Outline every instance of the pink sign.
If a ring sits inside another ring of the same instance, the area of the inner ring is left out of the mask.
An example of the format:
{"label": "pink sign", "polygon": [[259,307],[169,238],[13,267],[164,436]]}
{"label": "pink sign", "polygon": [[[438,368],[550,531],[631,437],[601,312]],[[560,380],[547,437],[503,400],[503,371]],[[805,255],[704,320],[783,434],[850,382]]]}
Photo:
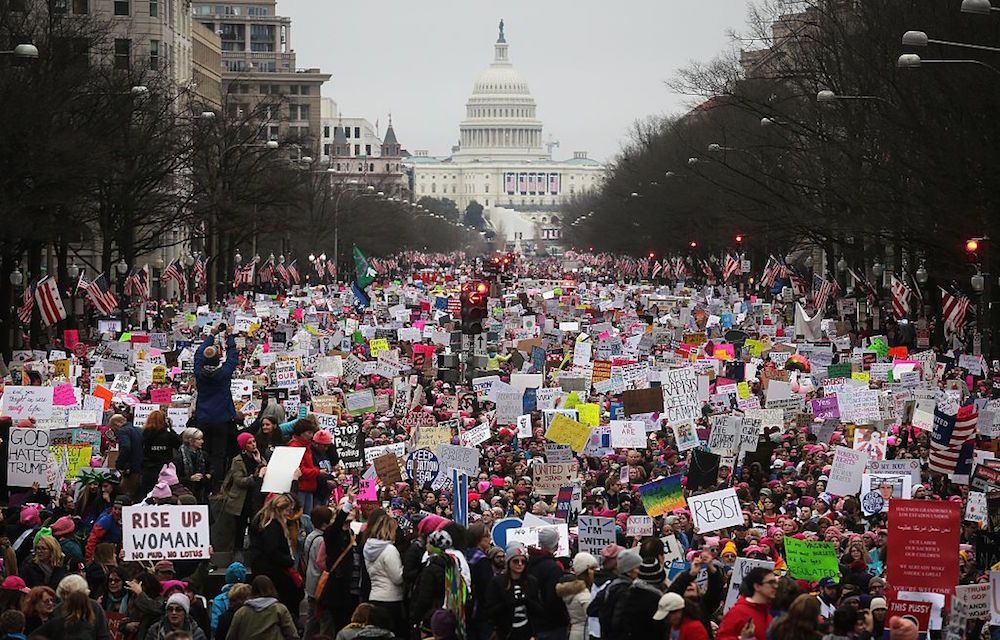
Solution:
{"label": "pink sign", "polygon": [[53,392],[53,399],[52,404],[55,406],[77,406],[77,401],[73,385],[68,383],[64,383],[54,387]]}
{"label": "pink sign", "polygon": [[170,387],[163,387],[161,388],[155,388],[151,390],[151,402],[157,404],[171,404],[173,389]]}
{"label": "pink sign", "polygon": [[74,349],[79,340],[78,334],[78,330],[74,329],[66,329],[63,336],[64,344],[67,349]]}

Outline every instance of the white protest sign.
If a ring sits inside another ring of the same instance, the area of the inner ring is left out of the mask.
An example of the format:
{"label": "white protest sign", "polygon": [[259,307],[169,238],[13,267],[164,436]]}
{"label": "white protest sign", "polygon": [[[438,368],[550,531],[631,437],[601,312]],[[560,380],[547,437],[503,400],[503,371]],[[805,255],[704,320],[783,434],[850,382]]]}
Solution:
{"label": "white protest sign", "polygon": [[835,450],[833,462],[826,491],[837,496],[857,495],[861,488],[862,477],[869,460],[865,453],[848,448],[838,446]]}
{"label": "white protest sign", "polygon": [[274,382],[275,386],[285,388],[292,388],[297,386],[297,375],[295,362],[291,360],[283,360],[275,363],[275,371]]}
{"label": "white protest sign", "polygon": [[629,515],[627,522],[627,535],[640,537],[653,536],[653,517],[646,515]]}
{"label": "white protest sign", "polygon": [[338,426],[339,420],[337,415],[314,413],[313,415],[320,429],[330,432],[332,434],[336,427]]}
{"label": "white protest sign", "polygon": [[750,570],[757,567],[762,567],[769,570],[774,570],[774,561],[769,561],[738,557],[731,572],[729,585],[724,610],[727,611],[734,605],[740,594],[740,587],[743,579]]}
{"label": "white protest sign", "polygon": [[7,484],[12,487],[30,487],[37,481],[41,487],[49,487],[49,481],[47,476],[49,453],[49,433],[47,429],[39,427],[31,428],[20,428],[16,427],[10,429],[8,447],[7,470]]}
{"label": "white protest sign", "polygon": [[110,386],[110,391],[117,394],[127,394],[135,383],[136,379],[135,377],[122,373],[116,375]]}
{"label": "white protest sign", "polygon": [[579,551],[591,553],[600,559],[600,553],[606,546],[615,542],[616,538],[616,530],[614,518],[590,516],[580,516],[578,522],[579,527],[578,536]]}
{"label": "white protest sign", "polygon": [[475,447],[466,447],[442,443],[437,445],[437,449],[436,453],[441,470],[446,472],[452,469],[458,469],[463,471],[471,477],[477,477],[479,469],[480,450]]}
{"label": "white protest sign", "polygon": [[575,476],[574,463],[538,463],[531,466],[534,488],[539,494],[548,495],[555,495],[562,486],[573,484],[576,479]]}
{"label": "white protest sign", "polygon": [[52,415],[52,404],[54,387],[28,386],[5,386],[3,390],[2,403],[0,403],[0,415],[9,416],[15,424],[18,420],[33,418],[37,421],[48,418]]}
{"label": "white protest sign", "polygon": [[518,417],[517,422],[517,438],[532,438],[532,431],[531,414],[525,414]]}
{"label": "white protest sign", "polygon": [[141,403],[135,406],[133,421],[136,426],[145,425],[146,420],[152,412],[161,409],[158,404]]}
{"label": "white protest sign", "polygon": [[305,447],[276,447],[273,452],[268,464],[261,488],[261,492],[268,493],[282,493],[290,491],[292,484],[294,471],[298,468],[305,453]]}
{"label": "white protest sign", "polygon": [[688,367],[661,372],[661,384],[664,400],[664,416],[669,424],[688,420],[695,421],[701,417],[701,404],[698,399],[698,382],[693,368]]}
{"label": "white protest sign", "polygon": [[460,434],[460,441],[464,447],[474,447],[484,442],[490,438],[490,430],[488,424],[480,424]]}
{"label": "white protest sign", "polygon": [[515,542],[520,542],[527,547],[538,547],[538,534],[541,529],[554,529],[557,531],[559,538],[558,548],[554,554],[558,557],[568,557],[570,554],[568,531],[568,524],[563,524],[514,528],[507,531],[507,543]]}
{"label": "white protest sign", "polygon": [[722,490],[688,497],[687,501],[697,531],[703,534],[725,528],[743,524],[743,514],[735,488],[730,487]]}
{"label": "white protest sign", "polygon": [[612,420],[610,424],[611,428],[611,446],[614,448],[631,448],[644,449],[648,442],[646,433],[644,423],[640,421]]}
{"label": "white protest sign", "polygon": [[142,561],[196,559],[208,559],[210,555],[209,548],[209,514],[207,505],[137,505],[124,507],[122,511],[122,546],[125,561]]}

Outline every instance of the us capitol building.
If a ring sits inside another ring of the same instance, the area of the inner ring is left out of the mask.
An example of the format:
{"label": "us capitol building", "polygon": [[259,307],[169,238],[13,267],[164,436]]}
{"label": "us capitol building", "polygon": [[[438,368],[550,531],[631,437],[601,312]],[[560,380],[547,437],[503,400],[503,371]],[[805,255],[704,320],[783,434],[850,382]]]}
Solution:
{"label": "us capitol building", "polygon": [[466,107],[466,117],[460,124],[460,138],[450,157],[432,157],[422,150],[403,160],[410,174],[414,201],[426,196],[454,201],[462,212],[473,199],[484,207],[484,217],[497,235],[497,248],[515,249],[527,254],[560,247],[560,206],[574,196],[599,187],[604,175],[604,165],[588,158],[586,152],[578,151],[568,160],[553,160],[552,149],[559,143],[543,140],[542,123],[537,117],[536,104],[525,81],[510,62],[503,21],[501,21],[492,64],[478,75]]}

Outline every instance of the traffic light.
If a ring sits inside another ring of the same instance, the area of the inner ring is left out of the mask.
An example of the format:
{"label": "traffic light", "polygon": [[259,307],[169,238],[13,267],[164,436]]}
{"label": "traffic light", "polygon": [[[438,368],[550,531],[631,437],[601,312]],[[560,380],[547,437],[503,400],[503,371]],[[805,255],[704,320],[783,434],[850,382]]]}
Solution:
{"label": "traffic light", "polygon": [[476,335],[483,332],[483,323],[487,314],[487,303],[490,288],[488,282],[480,280],[465,283],[462,287],[461,294],[461,320],[463,333],[470,335]]}

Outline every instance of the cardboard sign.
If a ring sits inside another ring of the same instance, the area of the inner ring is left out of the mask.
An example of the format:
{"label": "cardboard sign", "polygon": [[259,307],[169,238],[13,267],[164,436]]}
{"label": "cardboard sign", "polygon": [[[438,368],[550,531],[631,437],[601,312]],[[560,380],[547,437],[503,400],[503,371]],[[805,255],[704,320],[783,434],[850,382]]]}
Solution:
{"label": "cardboard sign", "polygon": [[543,463],[531,465],[534,489],[540,494],[547,495],[556,495],[560,487],[573,483],[575,479],[575,463]]}
{"label": "cardboard sign", "polygon": [[654,388],[650,389],[642,389],[625,391],[621,396],[624,407],[624,412],[626,416],[631,416],[646,413],[659,413],[663,412],[664,406],[663,391],[659,389]]}
{"label": "cardboard sign", "polygon": [[677,474],[672,476],[660,478],[639,486],[640,498],[648,515],[655,517],[686,506],[682,482],[683,474]]}
{"label": "cardboard sign", "polygon": [[734,487],[730,487],[719,491],[689,497],[687,501],[697,531],[703,534],[725,528],[743,524],[742,510]]}
{"label": "cardboard sign", "polygon": [[478,448],[453,445],[449,443],[441,443],[436,446],[436,452],[442,471],[448,472],[453,469],[458,469],[464,472],[471,477],[477,476],[479,471],[480,452]]}
{"label": "cardboard sign", "polygon": [[663,397],[663,406],[664,416],[669,424],[698,420],[701,416],[701,403],[698,397],[698,382],[694,369],[687,366],[687,368],[671,370],[661,373],[661,386]]}
{"label": "cardboard sign", "polygon": [[610,424],[611,430],[611,446],[614,448],[631,448],[644,449],[648,442],[647,436],[643,422],[639,421],[632,421],[612,420]]}
{"label": "cardboard sign", "polygon": [[146,561],[196,559],[209,559],[209,514],[207,505],[138,505],[122,507],[122,545],[125,561]]}
{"label": "cardboard sign", "polygon": [[0,403],[0,415],[9,416],[16,425],[19,420],[33,418],[37,421],[51,417],[53,409],[53,387],[30,386],[4,386],[3,390],[2,403]]}
{"label": "cardboard sign", "polygon": [[386,486],[402,481],[399,458],[393,453],[388,453],[375,459],[374,462],[375,468],[379,478]]}
{"label": "cardboard sign", "polygon": [[291,490],[294,471],[298,468],[305,453],[305,447],[276,447],[273,452],[268,464],[261,488],[261,492],[268,493],[284,493]]}
{"label": "cardboard sign", "polygon": [[769,561],[738,557],[731,572],[729,585],[724,610],[727,611],[735,604],[740,594],[739,591],[743,579],[750,570],[757,567],[762,567],[769,570],[774,570],[774,561]]}
{"label": "cardboard sign", "polygon": [[15,427],[10,429],[8,447],[7,470],[7,484],[12,487],[30,487],[37,481],[41,487],[49,487],[47,474],[49,455],[49,430],[44,428],[21,428]]}
{"label": "cardboard sign", "polygon": [[653,536],[653,520],[652,516],[630,515],[627,521],[627,535],[639,537]]}
{"label": "cardboard sign", "polygon": [[869,461],[865,453],[844,447],[837,446],[835,450],[834,459],[827,487],[827,491],[833,495],[840,496],[856,495],[860,492],[863,473]]}
{"label": "cardboard sign", "polygon": [[606,517],[586,516],[580,516],[578,523],[579,528],[578,537],[579,551],[590,553],[599,558],[601,552],[606,546],[615,542],[616,538],[615,519]]}
{"label": "cardboard sign", "polygon": [[790,537],[785,542],[786,558],[790,573],[793,578],[812,581],[818,581],[826,577],[838,577],[840,573],[838,556],[833,542],[813,540],[801,540]]}
{"label": "cardboard sign", "polygon": [[586,445],[590,435],[591,427],[575,420],[569,418],[562,414],[557,414],[552,421],[546,434],[546,438],[554,442],[564,444],[568,444],[575,453],[581,453]]}

